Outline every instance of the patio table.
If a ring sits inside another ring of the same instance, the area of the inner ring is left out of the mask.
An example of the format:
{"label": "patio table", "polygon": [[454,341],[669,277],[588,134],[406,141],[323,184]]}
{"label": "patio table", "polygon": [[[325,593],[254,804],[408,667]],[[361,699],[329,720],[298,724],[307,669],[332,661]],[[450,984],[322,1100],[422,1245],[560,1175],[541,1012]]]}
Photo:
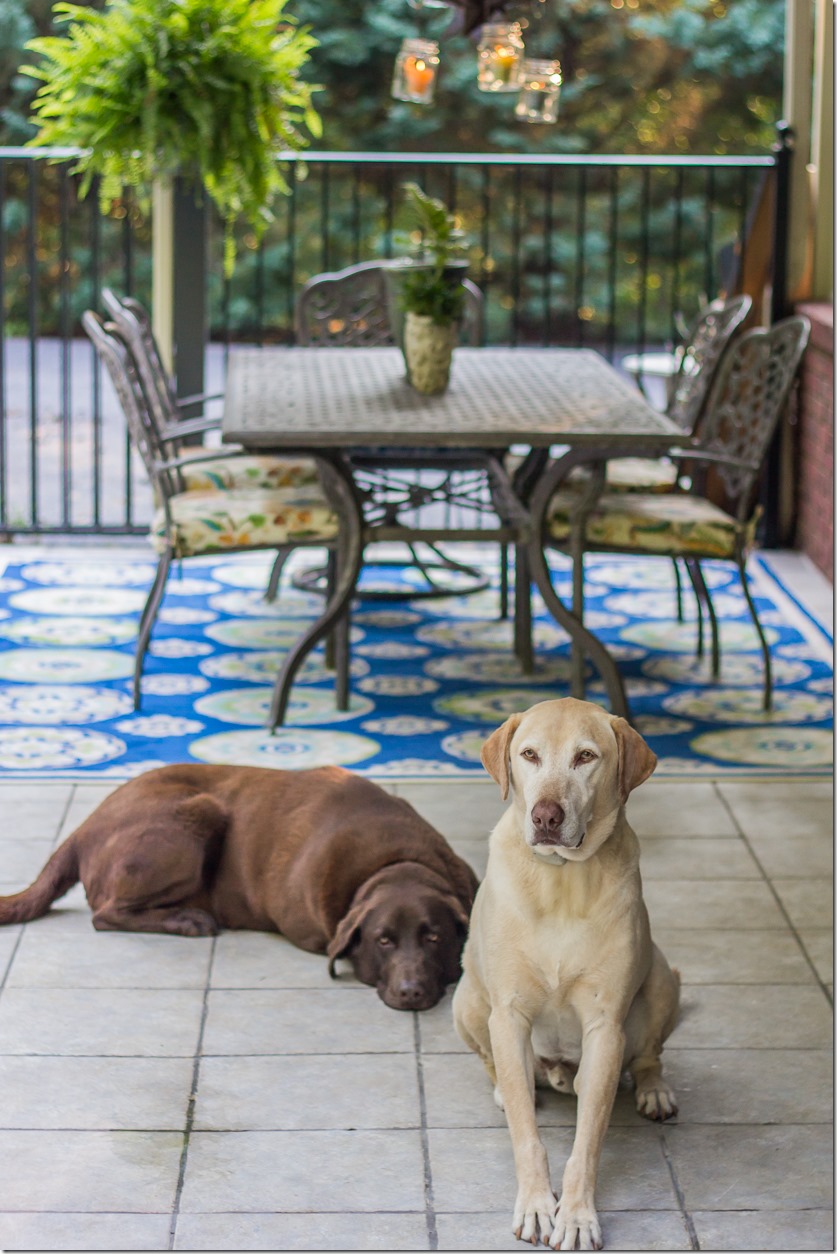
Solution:
{"label": "patio table", "polygon": [[[553,588],[543,550],[542,526],[549,498],[572,468],[582,462],[595,467],[586,492],[579,493],[579,510],[588,510],[601,490],[607,458],[627,456],[658,456],[685,441],[681,428],[650,406],[643,396],[593,350],[556,348],[456,348],[449,387],[441,396],[422,396],[406,380],[399,348],[268,348],[231,350],[222,423],[222,440],[255,452],[303,454],[316,460],[326,493],[338,517],[337,578],[322,613],[287,654],[277,677],[269,720],[271,728],[283,721],[294,674],[311,648],[335,627],[338,638],[338,703],[348,703],[348,608],[359,577],[366,541],[393,538],[398,532],[367,521],[353,472],[360,461],[374,460],[376,449],[385,465],[482,467],[487,475],[501,527],[490,531],[456,529],[445,538],[514,540],[518,558],[516,637],[526,663],[530,571],[550,611],[572,638],[574,659],[573,692],[580,692],[582,655],[589,654],[603,677],[614,713],[629,714],[619,670],[602,643],[560,599]],[[531,450],[512,477],[507,471],[504,455],[515,444]],[[554,446],[562,446],[560,456],[550,456]]]}

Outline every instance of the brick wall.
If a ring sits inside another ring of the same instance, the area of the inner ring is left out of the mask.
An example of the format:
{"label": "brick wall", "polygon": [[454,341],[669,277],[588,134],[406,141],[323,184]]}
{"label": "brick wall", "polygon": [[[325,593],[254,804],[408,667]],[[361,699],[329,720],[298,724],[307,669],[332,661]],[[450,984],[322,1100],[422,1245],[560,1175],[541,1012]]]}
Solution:
{"label": "brick wall", "polygon": [[834,499],[834,471],[833,452],[834,404],[833,305],[822,303],[800,304],[795,312],[805,314],[812,322],[812,333],[801,367],[798,416],[799,436],[799,478],[797,498],[799,505],[795,545],[804,552],[833,583],[834,571],[833,531]]}

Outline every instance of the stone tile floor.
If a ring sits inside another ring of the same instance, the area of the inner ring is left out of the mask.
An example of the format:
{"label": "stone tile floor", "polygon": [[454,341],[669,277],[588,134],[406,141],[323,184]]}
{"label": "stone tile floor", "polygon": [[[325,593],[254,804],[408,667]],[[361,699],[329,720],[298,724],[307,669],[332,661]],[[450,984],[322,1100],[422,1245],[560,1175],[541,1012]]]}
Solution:
{"label": "stone tile floor", "polygon": [[[331,982],[324,959],[297,951],[275,935],[225,933],[214,940],[95,933],[79,886],[43,920],[0,931],[0,1249],[177,1250],[243,1249],[500,1250],[517,1248],[509,1228],[515,1183],[508,1134],[479,1064],[452,1031],[449,1000],[420,1015],[392,1011],[348,976]],[[832,791],[829,781],[673,782],[652,779],[629,800],[629,817],[642,838],[645,890],[656,940],[682,972],[684,1013],[665,1054],[680,1101],[679,1118],[661,1129],[636,1116],[629,1090],[619,1094],[603,1157],[598,1193],[607,1249],[832,1250]],[[47,854],[115,785],[10,783],[1,787],[0,892],[15,891],[36,874]],[[488,832],[502,808],[491,783],[394,784],[482,873]],[[571,1145],[575,1100],[548,1093],[539,1111],[555,1180]]]}
{"label": "stone tile floor", "polygon": [[[510,1250],[514,1176],[508,1134],[480,1066],[452,1031],[449,1001],[418,1015],[391,1011],[348,975],[331,982],[323,958],[301,953],[276,936],[230,932],[209,940],[95,933],[78,885],[44,920],[0,931],[0,1250]],[[830,780],[670,781],[653,778],[629,800],[629,818],[642,838],[644,886],[655,938],[682,974],[684,1012],[665,1053],[681,1105],[678,1119],[660,1128],[637,1117],[629,1090],[619,1092],[603,1156],[598,1197],[607,1248],[627,1250],[833,1250],[832,794]],[[0,893],[15,891],[33,878],[48,854],[116,784],[0,784]],[[488,832],[502,809],[492,783],[435,782],[394,785],[483,873]],[[549,1093],[539,1111],[555,1182],[571,1145],[575,1100]],[[789,554],[782,575],[820,617],[831,611],[831,590],[805,560]]]}

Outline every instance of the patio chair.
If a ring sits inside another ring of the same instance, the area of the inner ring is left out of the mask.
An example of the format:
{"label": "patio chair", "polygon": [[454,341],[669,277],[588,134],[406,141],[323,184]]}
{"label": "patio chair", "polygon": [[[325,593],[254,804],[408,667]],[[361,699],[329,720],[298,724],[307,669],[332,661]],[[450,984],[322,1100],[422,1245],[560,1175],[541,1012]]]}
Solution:
{"label": "patio chair", "polygon": [[[670,493],[607,492],[587,510],[578,508],[577,492],[557,491],[548,503],[543,524],[544,543],[574,553],[577,566],[582,565],[584,551],[680,557],[689,565],[699,595],[706,602],[713,629],[712,672],[717,677],[720,670],[717,624],[699,564],[701,558],[734,561],[764,658],[764,710],[772,706],[772,680],[769,648],[746,580],[745,561],[754,544],[761,509],[756,500],[762,467],[811,330],[805,317],[790,317],[769,328],[746,332],[726,351],[711,389],[696,446],[683,451],[678,460],[678,487]],[[574,571],[573,610],[583,617],[583,569]]]}
{"label": "patio chair", "polygon": [[[726,348],[749,314],[753,303],[749,296],[742,295],[727,299],[720,298],[705,306],[687,331],[676,353],[677,365],[673,375],[664,412],[688,434],[697,435],[711,385]],[[675,486],[677,471],[676,464],[670,459],[617,458],[607,464],[607,490],[647,492],[668,492]]]}
{"label": "patio chair", "polygon": [[158,506],[149,531],[149,540],[159,556],[157,572],[140,619],[133,683],[134,709],[139,709],[144,658],[173,559],[246,551],[277,550],[282,556],[297,546],[335,546],[339,523],[320,489],[313,485],[283,487],[251,486],[244,488],[178,491],[178,477],[189,459],[170,456],[169,441],[162,438],[127,342],[116,323],[106,323],[91,309],[82,315],[82,323],[112,381],[124,413],[130,434],[149,476]]}
{"label": "patio chair", "polygon": [[[669,381],[666,414],[690,435],[697,435],[712,381],[728,346],[750,313],[753,301],[746,294],[727,299],[719,298],[706,305],[685,332],[682,342],[674,355],[675,364]],[[621,458],[610,461],[605,472],[608,491],[651,492],[670,492],[676,487],[677,467],[672,459]],[[679,560],[675,557],[673,561],[678,621],[683,621],[682,581]],[[703,626],[701,617],[697,645],[697,656],[703,656]],[[692,578],[700,612],[701,598]],[[691,578],[695,566],[688,568]]]}
{"label": "patio chair", "polygon": [[[387,262],[357,263],[341,270],[316,274],[304,284],[296,301],[294,316],[296,342],[301,346],[384,346],[398,343],[396,312],[392,308],[386,276]],[[480,288],[467,278],[462,280],[466,292],[463,318],[460,330],[460,343],[478,347],[482,339],[484,297]]]}
{"label": "patio chair", "polygon": [[101,295],[103,304],[130,350],[151,416],[155,423],[161,443],[168,447],[169,456],[180,456],[184,462],[173,474],[178,491],[238,490],[244,488],[266,489],[318,485],[317,467],[309,460],[265,456],[245,455],[233,448],[217,450],[209,457],[202,445],[196,449],[183,446],[182,442],[187,436],[200,435],[220,428],[220,417],[183,418],[181,409],[217,398],[207,394],[186,397],[178,400],[163,364],[147,310],[134,298],[120,298],[110,289],[104,288]]}

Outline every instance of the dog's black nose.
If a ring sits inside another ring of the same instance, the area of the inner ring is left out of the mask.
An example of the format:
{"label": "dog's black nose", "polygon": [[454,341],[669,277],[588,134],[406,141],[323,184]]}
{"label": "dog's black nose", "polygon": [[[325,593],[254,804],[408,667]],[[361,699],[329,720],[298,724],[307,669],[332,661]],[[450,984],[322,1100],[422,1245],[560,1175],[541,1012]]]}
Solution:
{"label": "dog's black nose", "polygon": [[563,808],[555,801],[538,801],[532,808],[531,816],[535,831],[535,843],[554,842],[564,820],[565,814]]}

